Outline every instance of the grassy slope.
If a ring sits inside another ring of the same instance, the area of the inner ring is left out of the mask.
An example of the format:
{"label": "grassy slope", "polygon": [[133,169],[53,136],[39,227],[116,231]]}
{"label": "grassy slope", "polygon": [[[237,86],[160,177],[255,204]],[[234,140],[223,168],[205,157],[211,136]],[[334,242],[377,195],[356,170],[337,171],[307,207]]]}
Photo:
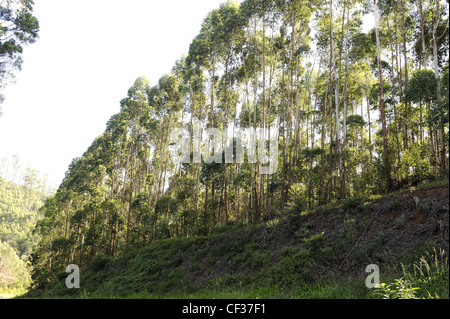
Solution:
{"label": "grassy slope", "polygon": [[[430,264],[433,269],[433,262],[419,264],[420,257],[441,249],[448,253],[448,182],[441,185],[393,194],[386,197],[371,200],[353,199],[344,201],[332,207],[323,208],[305,215],[294,212],[290,217],[256,225],[224,227],[208,237],[170,239],[129,251],[117,257],[97,256],[81,273],[81,289],[66,289],[64,283],[68,274],[62,272],[58,283],[45,291],[32,291],[28,296],[67,296],[105,298],[119,297],[134,298],[373,298],[375,293],[365,287],[366,265],[377,264],[380,268],[382,282],[393,282],[395,278],[405,277],[401,270],[401,263],[405,264],[406,274],[413,274],[413,261],[423,270]],[[414,281],[415,286],[421,285],[420,296],[428,296],[427,291],[442,298],[448,298],[448,262],[440,271],[408,278]]]}

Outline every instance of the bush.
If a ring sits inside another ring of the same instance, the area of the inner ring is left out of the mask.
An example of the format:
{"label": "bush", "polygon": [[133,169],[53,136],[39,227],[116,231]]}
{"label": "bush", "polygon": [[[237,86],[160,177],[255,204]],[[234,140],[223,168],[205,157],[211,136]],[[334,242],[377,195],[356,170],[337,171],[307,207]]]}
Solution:
{"label": "bush", "polygon": [[411,182],[415,183],[423,180],[429,178],[432,173],[430,164],[428,158],[427,152],[425,148],[417,144],[412,143],[409,148],[405,150],[403,156],[399,165],[399,173],[402,179],[406,179]]}
{"label": "bush", "polygon": [[112,259],[112,257],[110,257],[102,253],[101,253],[97,255],[89,262],[89,269],[94,272],[98,272],[104,270],[106,266]]}
{"label": "bush", "polygon": [[361,197],[352,197],[350,198],[345,198],[339,201],[339,202],[344,210],[348,210],[355,209],[361,207],[364,203],[364,199]]}
{"label": "bush", "polygon": [[403,277],[396,279],[390,284],[382,283],[375,289],[375,294],[386,299],[422,299],[427,298],[431,299],[438,298],[449,298],[449,274],[448,259],[442,250],[439,254],[434,250],[433,256],[428,253],[420,258],[419,262],[405,268],[402,264]]}
{"label": "bush", "polygon": [[308,244],[310,246],[311,252],[314,256],[315,256],[319,255],[322,249],[325,248],[326,242],[326,240],[324,232],[323,232],[316,235],[312,235],[309,239],[304,239],[304,242]]}
{"label": "bush", "polygon": [[311,273],[314,266],[314,263],[308,250],[301,250],[295,247],[287,247],[282,251],[278,263],[271,267],[265,269],[259,274],[261,282],[276,286],[287,287],[291,287],[308,283],[312,281],[312,275]]}
{"label": "bush", "polygon": [[304,211],[306,210],[307,204],[307,200],[306,195],[307,193],[306,186],[300,183],[296,183],[298,184],[294,184],[290,187],[289,194],[289,198],[287,204],[288,214],[296,216],[294,215],[300,214]]}

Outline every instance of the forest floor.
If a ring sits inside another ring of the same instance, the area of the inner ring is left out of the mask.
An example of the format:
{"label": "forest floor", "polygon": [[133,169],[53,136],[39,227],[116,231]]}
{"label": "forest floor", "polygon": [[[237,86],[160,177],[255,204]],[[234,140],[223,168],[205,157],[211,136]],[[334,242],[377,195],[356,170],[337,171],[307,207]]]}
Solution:
{"label": "forest floor", "polygon": [[368,289],[365,284],[368,274],[366,266],[379,265],[381,282],[390,283],[410,272],[416,274],[415,270],[433,267],[435,261],[438,276],[428,273],[428,277],[418,280],[414,285],[426,285],[422,293],[448,299],[449,204],[449,186],[447,181],[408,189],[380,197],[347,199],[326,207],[321,207],[307,214],[298,212],[285,217],[258,224],[243,226],[229,225],[216,230],[213,234],[204,237],[167,239],[144,247],[128,251],[114,258],[102,255],[96,257],[81,271],[81,289],[67,289],[64,284],[64,275],[56,285],[45,290],[29,292],[28,297],[125,298],[374,298],[373,290]]}

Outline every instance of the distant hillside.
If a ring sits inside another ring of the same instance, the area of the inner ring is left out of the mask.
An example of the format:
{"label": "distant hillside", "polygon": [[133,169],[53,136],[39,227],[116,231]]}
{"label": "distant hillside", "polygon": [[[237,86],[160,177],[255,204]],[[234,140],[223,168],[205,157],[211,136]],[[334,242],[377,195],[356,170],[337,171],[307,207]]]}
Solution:
{"label": "distant hillside", "polygon": [[0,177],[0,294],[15,293],[22,292],[29,286],[31,278],[27,264],[29,258],[39,241],[39,236],[33,233],[36,223],[40,217],[39,209],[44,203],[45,194],[44,187],[36,172],[32,170],[27,170],[24,179],[23,185],[19,185]]}
{"label": "distant hillside", "polygon": [[[255,225],[228,225],[207,236],[163,240],[138,248],[129,250],[116,257],[111,257],[101,254],[82,267],[80,289],[66,289],[65,278],[69,275],[62,270],[53,277],[50,283],[44,284],[28,293],[28,297],[57,296],[88,297],[123,297],[154,298],[158,297],[237,298],[370,298],[378,296],[365,287],[366,265],[375,264],[380,267],[381,282],[391,283],[394,279],[407,276],[402,271],[402,263],[406,272],[413,274],[413,263],[424,272],[410,280],[415,287],[420,286],[417,296],[448,298],[449,199],[448,194],[449,189],[448,182],[442,185],[429,185],[377,198],[347,199],[333,206],[320,208],[308,214],[293,210],[284,218],[276,219]],[[431,271],[426,272],[425,267],[430,267]]]}

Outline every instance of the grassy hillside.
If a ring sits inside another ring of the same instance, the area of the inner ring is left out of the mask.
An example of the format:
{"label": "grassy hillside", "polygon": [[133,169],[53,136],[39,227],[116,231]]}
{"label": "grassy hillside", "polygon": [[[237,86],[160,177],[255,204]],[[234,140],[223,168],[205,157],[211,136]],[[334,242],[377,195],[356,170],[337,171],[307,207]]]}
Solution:
{"label": "grassy hillside", "polygon": [[[62,269],[56,281],[43,288],[30,291],[27,297],[128,298],[372,298],[391,297],[430,297],[448,298],[448,227],[449,223],[448,198],[448,181],[438,184],[432,184],[378,198],[358,198],[348,199],[330,207],[323,207],[307,214],[292,209],[286,217],[250,226],[228,225],[205,237],[177,238],[152,243],[143,247],[130,250],[116,257],[99,255],[82,267],[80,289],[67,289],[64,282],[68,274]],[[368,274],[364,271],[369,264],[379,265],[381,283],[395,283],[389,293],[384,289],[372,290],[366,288],[365,281]],[[399,291],[405,295],[395,296]]]}

